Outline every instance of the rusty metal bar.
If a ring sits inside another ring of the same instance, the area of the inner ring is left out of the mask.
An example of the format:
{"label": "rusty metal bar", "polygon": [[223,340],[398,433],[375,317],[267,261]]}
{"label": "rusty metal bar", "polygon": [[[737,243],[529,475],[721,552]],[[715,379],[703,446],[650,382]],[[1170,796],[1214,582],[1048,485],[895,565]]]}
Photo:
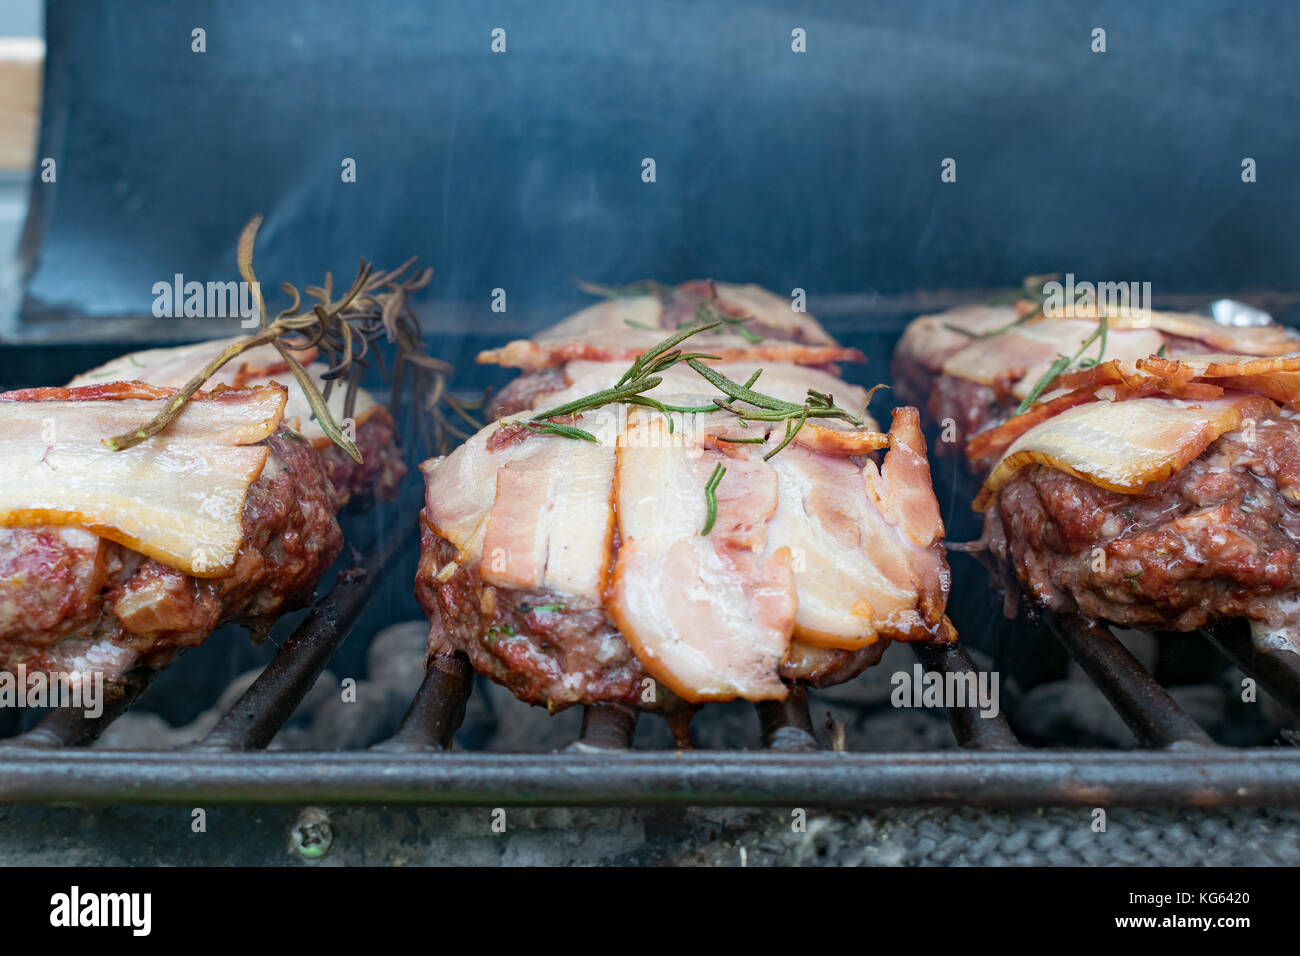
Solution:
{"label": "rusty metal bar", "polygon": [[464,719],[467,703],[473,687],[473,673],[468,658],[462,652],[433,655],[427,663],[424,679],[411,705],[393,737],[375,746],[372,750],[393,752],[434,749],[450,750],[454,736]]}
{"label": "rusty metal bar", "polygon": [[755,706],[759,717],[762,743],[765,748],[785,752],[807,752],[819,750],[820,746],[816,738],[810,714],[806,691],[800,686],[789,684],[787,697],[783,700],[758,702]]}
{"label": "rusty metal bar", "polygon": [[114,720],[127,710],[150,685],[159,672],[147,669],[139,669],[127,673],[120,682],[105,687],[105,698],[102,713],[96,718],[87,717],[83,711],[66,708],[54,710],[32,729],[9,740],[0,741],[0,745],[27,748],[55,748],[89,744],[98,738]]}
{"label": "rusty metal bar", "polygon": [[[1019,742],[1003,714],[983,716],[978,705],[968,700],[967,707],[948,707],[949,722],[959,745],[966,748],[985,750],[1001,750],[1020,747]],[[937,645],[912,643],[912,650],[925,669],[945,675],[954,674],[979,673],[968,653],[957,644]],[[989,680],[996,679],[991,674]]]}
{"label": "rusty metal bar", "polygon": [[608,703],[598,703],[584,707],[582,724],[579,739],[569,746],[568,751],[597,751],[626,750],[631,749],[639,714],[630,708]]}
{"label": "rusty metal bar", "polygon": [[1167,806],[1294,805],[1300,802],[1300,751],[1288,747],[1240,751],[1223,748],[1111,751],[1019,750],[996,753],[965,750],[914,753],[685,751],[670,755],[642,751],[535,754],[452,752],[431,759],[427,753],[323,752],[109,752],[76,748],[22,751],[0,747],[0,803],[71,802],[93,804],[269,804],[292,805],[351,804],[506,806],[846,806],[923,805],[1004,807],[1019,806]]}
{"label": "rusty metal bar", "polygon": [[1165,690],[1108,629],[1078,618],[1043,614],[1048,626],[1103,693],[1143,745],[1150,747],[1191,746],[1214,747],[1214,741],[1196,722],[1181,709]]}
{"label": "rusty metal bar", "polygon": [[1283,650],[1263,651],[1256,649],[1252,644],[1248,627],[1244,622],[1227,622],[1216,627],[1202,629],[1201,633],[1215,646],[1231,659],[1241,671],[1253,678],[1269,693],[1296,716],[1300,716],[1300,656]]}
{"label": "rusty metal bar", "polygon": [[384,542],[364,563],[363,567],[349,569],[340,573],[333,588],[313,608],[250,687],[195,748],[222,751],[257,749],[266,747],[303,699],[352,628],[374,589],[373,585],[413,539],[417,531],[416,521],[409,521],[402,533],[387,536]]}

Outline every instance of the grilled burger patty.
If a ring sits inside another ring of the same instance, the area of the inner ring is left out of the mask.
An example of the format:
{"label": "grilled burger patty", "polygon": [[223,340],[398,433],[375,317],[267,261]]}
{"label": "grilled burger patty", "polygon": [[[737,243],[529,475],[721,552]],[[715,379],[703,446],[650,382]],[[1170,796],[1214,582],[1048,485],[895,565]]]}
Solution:
{"label": "grilled burger patty", "polygon": [[1222,618],[1246,617],[1268,632],[1297,625],[1300,591],[1300,423],[1285,413],[1258,422],[1251,442],[1241,430],[1222,435],[1196,459],[1164,481],[1150,484],[1139,494],[1119,494],[1042,464],[1025,467],[1010,478],[985,518],[984,543],[1010,585],[1017,578],[1035,604],[1059,612],[1075,612],[1117,624],[1188,631]]}
{"label": "grilled burger patty", "polygon": [[316,582],[341,551],[342,535],[334,516],[335,493],[318,453],[295,433],[282,429],[264,441],[271,453],[259,478],[249,486],[242,510],[243,537],[231,575],[219,578],[197,578],[75,526],[0,528],[0,670],[13,671],[21,663],[30,671],[86,673],[101,670],[110,682],[136,666],[165,668],[183,648],[200,645],[220,623],[233,620],[258,622],[309,603]]}
{"label": "grilled burger patty", "polygon": [[601,608],[572,608],[563,594],[486,586],[475,565],[457,565],[453,573],[439,581],[439,571],[456,560],[457,547],[431,529],[421,514],[422,548],[415,593],[427,615],[436,621],[443,648],[431,641],[431,654],[449,647],[465,652],[476,670],[508,688],[521,700],[558,710],[578,702],[608,701],[637,706],[658,703],[642,701],[643,682],[650,677],[618,630],[609,622]]}
{"label": "grilled burger patty", "polygon": [[[508,687],[518,698],[552,709],[602,701],[661,711],[720,699],[781,700],[794,680],[820,686],[846,680],[877,661],[891,639],[948,642],[956,636],[944,613],[949,577],[918,417],[912,409],[900,410],[887,437],[865,413],[871,393],[840,378],[836,363],[866,360],[858,350],[840,347],[811,316],[764,289],[707,281],[677,285],[635,284],[533,336],[480,354],[479,361],[522,370],[487,407],[488,426],[450,455],[421,465],[427,483],[417,595],[431,619],[430,654],[464,651],[477,671]],[[593,442],[543,435],[513,419],[575,402],[624,382],[629,363],[680,330],[702,325],[681,349],[705,354],[715,376],[749,384],[791,408],[810,400],[832,401],[862,417],[853,428],[824,420],[801,422],[801,429],[713,414],[724,393],[684,363],[658,368],[644,399],[677,407],[661,414],[614,406],[564,415],[562,424],[592,431]]]}
{"label": "grilled burger patty", "polygon": [[332,442],[316,449],[328,477],[336,491],[338,508],[354,501],[369,505],[375,500],[396,500],[398,487],[407,473],[402,450],[397,440],[395,425],[391,415],[386,409],[379,409],[356,427],[355,442],[364,462],[359,465],[341,448]]}

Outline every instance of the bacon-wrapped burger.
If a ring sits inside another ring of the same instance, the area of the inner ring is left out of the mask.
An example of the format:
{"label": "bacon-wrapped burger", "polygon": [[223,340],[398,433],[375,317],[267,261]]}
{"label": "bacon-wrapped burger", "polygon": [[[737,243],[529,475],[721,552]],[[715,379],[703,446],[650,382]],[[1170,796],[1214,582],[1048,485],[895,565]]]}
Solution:
{"label": "bacon-wrapped burger", "polygon": [[342,537],[334,515],[334,491],[315,451],[298,434],[281,427],[288,394],[279,384],[198,393],[162,434],[120,451],[110,451],[102,441],[146,423],[168,403],[175,391],[131,382],[72,388],[39,388],[0,394],[0,670],[69,674],[73,684],[98,676],[111,685],[136,667],[163,669],[183,649],[201,644],[220,623],[235,620],[262,624],[309,601],[315,585],[341,549]]}
{"label": "bacon-wrapped burger", "polygon": [[899,398],[923,409],[929,423],[945,430],[934,451],[941,455],[959,455],[973,436],[1007,420],[1036,395],[1061,361],[1119,360],[1129,362],[1159,354],[1172,358],[1215,352],[1272,357],[1300,350],[1300,336],[1278,325],[1232,327],[1198,314],[1080,305],[1054,312],[1040,301],[1023,299],[1012,305],[973,305],[915,319],[907,327],[893,357],[892,372]]}
{"label": "bacon-wrapped burger", "polygon": [[1248,619],[1258,644],[1300,650],[1300,422],[1295,413],[1300,394],[1300,355],[1267,358],[1219,354],[1109,362],[1062,377],[1040,403],[972,440],[968,454],[989,473],[974,507],[985,514],[983,543],[995,566],[1037,606],[1126,626],[1188,631],[1228,617]]}
{"label": "bacon-wrapped burger", "polygon": [[[794,364],[806,346],[789,338],[745,351],[745,339],[717,319],[664,336],[662,321],[649,344],[598,347],[629,362],[594,359],[578,337],[545,334],[519,349],[532,356],[538,342],[564,342],[550,389],[516,393],[516,407],[451,454],[423,463],[427,492],[417,593],[432,621],[430,653],[463,650],[476,668],[527,701],[558,710],[576,703],[614,702],[643,709],[739,698],[757,701],[784,698],[790,680],[822,685],[848,679],[878,660],[889,640],[948,642],[956,635],[945,615],[949,576],[917,412],[900,408],[887,435],[865,414],[869,395],[820,368]],[[798,336],[817,342],[816,362],[849,357],[808,317],[800,315]],[[664,304],[649,297],[637,306],[650,325]]]}

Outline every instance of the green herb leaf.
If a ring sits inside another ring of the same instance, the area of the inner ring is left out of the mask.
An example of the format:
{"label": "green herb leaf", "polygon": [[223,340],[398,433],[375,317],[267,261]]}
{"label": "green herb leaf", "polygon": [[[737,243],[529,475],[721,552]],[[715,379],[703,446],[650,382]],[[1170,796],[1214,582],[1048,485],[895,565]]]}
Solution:
{"label": "green herb leaf", "polygon": [[544,421],[538,422],[528,421],[523,423],[526,428],[537,434],[553,434],[568,438],[598,443],[596,436],[580,428],[565,424]]}
{"label": "green herb leaf", "polygon": [[716,490],[721,480],[725,476],[726,468],[718,463],[705,486],[704,492],[705,496],[707,513],[706,521],[700,533],[701,536],[707,536],[713,528],[717,515],[717,507]]}
{"label": "green herb leaf", "polygon": [[1108,323],[1107,317],[1101,316],[1098,327],[1084,342],[1073,357],[1061,356],[1050,366],[1048,370],[1035,384],[1026,397],[1017,408],[1014,414],[1019,415],[1027,411],[1049,387],[1057,379],[1096,341],[1100,338],[1100,345],[1097,357],[1091,361],[1090,367],[1099,364],[1104,358],[1107,345]]}

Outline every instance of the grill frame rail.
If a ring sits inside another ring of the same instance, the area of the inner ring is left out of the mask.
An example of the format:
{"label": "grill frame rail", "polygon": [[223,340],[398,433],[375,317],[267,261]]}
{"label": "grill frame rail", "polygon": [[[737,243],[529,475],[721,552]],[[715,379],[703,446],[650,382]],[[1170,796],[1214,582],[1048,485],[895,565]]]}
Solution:
{"label": "grill frame rail", "polygon": [[329,804],[508,806],[864,806],[909,805],[1002,807],[1159,805],[1195,807],[1294,804],[1300,800],[1300,751],[1267,748],[1245,753],[1227,748],[1117,752],[1026,750],[993,754],[971,750],[889,754],[861,752],[790,753],[775,751],[621,751],[541,753],[273,752],[26,750],[0,753],[0,799],[7,803],[70,802],[89,804]]}
{"label": "grill frame rail", "polygon": [[[379,804],[508,806],[617,806],[648,805],[791,806],[968,805],[985,807],[1166,805],[1187,807],[1300,804],[1300,747],[1232,748],[1215,744],[1108,630],[1078,619],[1047,616],[1044,622],[1100,688],[1143,745],[1135,750],[1071,750],[1028,747],[1019,742],[1003,715],[985,719],[972,707],[948,709],[958,750],[890,753],[823,751],[813,730],[806,694],[796,687],[785,701],[757,704],[763,750],[716,751],[682,750],[632,750],[638,714],[615,704],[585,707],[580,737],[562,751],[546,753],[455,752],[450,749],[474,683],[469,661],[461,652],[429,658],[425,678],[393,738],[362,751],[265,751],[265,747],[292,713],[352,628],[372,591],[366,584],[395,564],[410,536],[393,534],[360,568],[343,572],[249,689],[204,740],[175,751],[121,751],[80,747],[94,739],[148,687],[147,675],[136,675],[98,721],[57,710],[26,734],[0,741],[0,803],[70,802],[86,804]],[[1292,710],[1300,708],[1300,665],[1251,648],[1248,640],[1218,632],[1204,635]],[[977,670],[963,647],[913,646],[925,669],[945,673]]]}

